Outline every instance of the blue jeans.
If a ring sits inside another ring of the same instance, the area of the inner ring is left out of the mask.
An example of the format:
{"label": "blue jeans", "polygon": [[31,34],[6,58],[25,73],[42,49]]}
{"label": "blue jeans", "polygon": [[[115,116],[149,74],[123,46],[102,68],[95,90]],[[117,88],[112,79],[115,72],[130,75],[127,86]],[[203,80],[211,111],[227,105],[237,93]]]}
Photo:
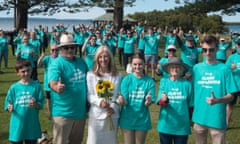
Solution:
{"label": "blue jeans", "polygon": [[176,135],[161,133],[159,133],[160,139],[160,143],[163,144],[187,144],[188,136],[189,135]]}

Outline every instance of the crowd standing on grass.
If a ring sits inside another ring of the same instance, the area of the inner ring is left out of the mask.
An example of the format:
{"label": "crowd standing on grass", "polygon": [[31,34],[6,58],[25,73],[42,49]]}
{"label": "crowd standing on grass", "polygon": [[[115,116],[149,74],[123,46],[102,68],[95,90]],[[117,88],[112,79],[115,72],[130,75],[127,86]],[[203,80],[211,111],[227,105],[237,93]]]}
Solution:
{"label": "crowd standing on grass", "polygon": [[[0,74],[3,75],[4,69],[8,68],[8,45],[11,45],[12,53],[16,58],[16,71],[21,80],[10,87],[6,97],[4,109],[12,113],[9,131],[9,141],[14,144],[24,141],[29,144],[36,143],[41,134],[38,112],[43,106],[44,98],[38,76],[38,67],[44,66],[44,73],[43,88],[46,93],[46,106],[53,124],[53,143],[60,144],[74,143],[78,144],[82,142],[86,118],[88,118],[88,127],[87,144],[95,144],[106,143],[117,144],[117,136],[119,126],[123,134],[124,144],[145,144],[147,132],[152,128],[149,107],[154,103],[160,106],[158,124],[156,129],[159,133],[159,143],[164,144],[186,144],[191,133],[191,120],[194,124],[192,132],[193,132],[196,144],[206,144],[209,130],[213,144],[224,144],[226,140],[226,133],[230,125],[231,114],[240,92],[239,80],[240,76],[240,38],[238,32],[231,32],[229,38],[216,35],[201,35],[199,31],[194,32],[190,29],[185,33],[181,27],[173,28],[167,26],[163,29],[155,27],[147,26],[147,21],[139,22],[135,25],[127,22],[117,31],[111,22],[102,23],[96,27],[81,24],[72,26],[73,32],[69,32],[70,25],[57,24],[50,30],[46,27],[40,25],[31,30],[24,29],[9,31],[0,30]],[[29,128],[25,126],[28,122],[23,118],[30,115],[35,120]],[[159,86],[155,85],[157,81],[155,74],[160,75]],[[17,131],[13,131],[13,125],[20,127]],[[155,95],[155,87],[159,88],[158,96]],[[114,129],[107,129],[110,121]],[[16,117],[16,113],[22,113],[22,117]],[[2,59],[4,60],[4,68],[1,67]],[[37,127],[32,135],[32,127]],[[117,70],[116,64],[123,71]],[[26,92],[25,87],[32,87]],[[13,124],[12,119],[19,123]],[[47,49],[51,49],[47,56]],[[176,52],[180,53],[178,57]],[[163,55],[159,55],[162,51]]]}

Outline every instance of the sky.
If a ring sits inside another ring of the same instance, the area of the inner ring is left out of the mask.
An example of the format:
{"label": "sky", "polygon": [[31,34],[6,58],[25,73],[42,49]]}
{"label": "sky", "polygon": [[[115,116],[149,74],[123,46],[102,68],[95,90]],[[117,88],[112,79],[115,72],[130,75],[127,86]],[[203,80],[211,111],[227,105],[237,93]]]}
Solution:
{"label": "sky", "polygon": [[[130,7],[125,7],[124,10],[124,15],[130,14],[134,14],[136,12],[147,12],[155,10],[165,10],[172,9],[176,7],[177,7],[185,5],[183,3],[179,4],[176,4],[174,0],[167,0],[169,1],[163,0],[136,0],[135,5],[136,6]],[[47,16],[48,18],[67,19],[93,19],[104,14],[105,13],[105,9],[99,8],[92,8],[88,11],[90,12],[82,12],[74,14],[71,14],[63,12],[58,13],[52,16]],[[231,16],[223,15],[223,21],[232,22],[239,22],[240,18],[240,13],[239,13],[235,16]],[[6,15],[6,12],[0,12],[1,17],[8,17],[12,15]],[[44,16],[39,15],[33,17],[45,17],[46,19],[46,16]]]}

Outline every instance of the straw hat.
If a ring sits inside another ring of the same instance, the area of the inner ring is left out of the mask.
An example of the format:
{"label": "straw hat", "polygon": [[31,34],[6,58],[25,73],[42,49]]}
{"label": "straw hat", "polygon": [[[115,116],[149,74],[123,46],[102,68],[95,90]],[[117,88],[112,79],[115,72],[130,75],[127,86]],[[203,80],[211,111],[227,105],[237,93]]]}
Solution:
{"label": "straw hat", "polygon": [[73,36],[69,34],[62,34],[60,38],[60,44],[58,46],[59,48],[65,46],[69,46],[72,45],[70,46],[74,45],[78,45],[74,42],[73,37]]}
{"label": "straw hat", "polygon": [[183,72],[184,75],[188,70],[188,65],[187,65],[184,63],[183,63],[181,59],[177,57],[174,57],[170,59],[169,60],[167,63],[163,64],[163,70],[167,72],[168,74],[169,72],[169,67],[173,65],[179,65],[181,69]]}

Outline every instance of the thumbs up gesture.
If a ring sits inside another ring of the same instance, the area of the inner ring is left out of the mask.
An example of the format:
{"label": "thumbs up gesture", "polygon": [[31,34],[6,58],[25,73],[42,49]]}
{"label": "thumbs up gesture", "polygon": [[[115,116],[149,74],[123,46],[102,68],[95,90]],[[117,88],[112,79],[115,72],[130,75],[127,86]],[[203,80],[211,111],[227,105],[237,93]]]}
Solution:
{"label": "thumbs up gesture", "polygon": [[150,93],[148,93],[145,99],[145,106],[149,106],[152,102]]}
{"label": "thumbs up gesture", "polygon": [[62,80],[60,76],[56,86],[56,92],[61,93],[64,91],[65,87],[65,86],[66,85],[62,84]]}
{"label": "thumbs up gesture", "polygon": [[128,102],[125,100],[124,99],[124,98],[119,92],[118,97],[119,104],[123,105],[126,104],[127,106]]}
{"label": "thumbs up gesture", "polygon": [[13,109],[13,104],[10,102],[8,102],[8,111],[11,112],[15,109]]}
{"label": "thumbs up gesture", "polygon": [[206,100],[206,102],[210,105],[212,105],[216,103],[217,97],[216,99],[215,95],[213,91],[211,93],[211,97],[207,97]]}

